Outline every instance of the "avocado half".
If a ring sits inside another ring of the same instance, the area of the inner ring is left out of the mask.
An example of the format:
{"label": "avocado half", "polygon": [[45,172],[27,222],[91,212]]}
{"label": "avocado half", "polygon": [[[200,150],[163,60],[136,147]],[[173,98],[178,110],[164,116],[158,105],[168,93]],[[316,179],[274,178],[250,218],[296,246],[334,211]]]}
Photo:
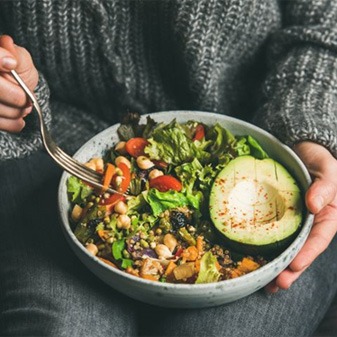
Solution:
{"label": "avocado half", "polygon": [[210,193],[210,216],[215,226],[220,232],[231,248],[239,252],[255,255],[275,255],[287,247],[297,233],[302,221],[303,205],[301,192],[295,180],[283,166],[271,158],[259,160],[251,156],[242,156],[234,159],[219,173],[215,180]]}

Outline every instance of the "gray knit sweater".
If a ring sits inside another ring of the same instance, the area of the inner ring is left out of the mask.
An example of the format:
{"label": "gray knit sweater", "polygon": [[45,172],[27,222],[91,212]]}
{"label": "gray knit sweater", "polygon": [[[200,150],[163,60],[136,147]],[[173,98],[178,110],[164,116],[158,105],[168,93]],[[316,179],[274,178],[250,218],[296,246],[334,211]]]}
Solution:
{"label": "gray knit sweater", "polygon": [[[269,131],[289,145],[301,140],[311,140],[324,145],[337,156],[337,0],[136,0],[132,1],[122,0],[21,0],[23,1],[0,1],[0,32],[10,34],[16,42],[29,50],[40,73],[40,81],[36,93],[57,141],[69,151],[73,151],[91,136],[106,126],[115,122],[127,111],[149,112],[178,109],[191,109],[217,112],[252,121]],[[0,160],[27,155],[41,146],[34,113],[28,119],[26,129],[20,134],[0,133]]]}

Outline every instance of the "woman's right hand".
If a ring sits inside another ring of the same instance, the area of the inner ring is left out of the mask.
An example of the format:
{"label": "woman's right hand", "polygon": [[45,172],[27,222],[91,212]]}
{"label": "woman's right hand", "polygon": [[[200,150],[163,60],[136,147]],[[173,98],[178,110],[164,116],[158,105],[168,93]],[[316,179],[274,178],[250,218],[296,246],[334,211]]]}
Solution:
{"label": "woman's right hand", "polygon": [[24,117],[28,115],[32,110],[32,106],[30,101],[23,90],[9,72],[12,70],[16,70],[31,91],[33,92],[38,82],[38,72],[34,65],[31,57],[28,51],[24,48],[15,45],[11,37],[7,35],[2,35],[0,38],[0,119],[0,130],[11,132],[20,132],[25,125]]}

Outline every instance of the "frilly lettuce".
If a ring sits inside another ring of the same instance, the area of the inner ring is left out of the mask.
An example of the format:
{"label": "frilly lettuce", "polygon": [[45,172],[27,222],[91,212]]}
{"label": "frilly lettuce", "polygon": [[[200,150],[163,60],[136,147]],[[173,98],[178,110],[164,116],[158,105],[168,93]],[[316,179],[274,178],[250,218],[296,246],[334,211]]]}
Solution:
{"label": "frilly lettuce", "polygon": [[85,201],[86,197],[87,197],[93,192],[92,188],[85,184],[79,179],[77,177],[71,176],[67,179],[67,191],[71,196],[71,201],[79,204]]}
{"label": "frilly lettuce", "polygon": [[199,209],[202,195],[198,194],[194,195],[187,193],[186,194],[172,190],[165,192],[161,192],[156,189],[150,189],[147,194],[143,194],[146,201],[150,206],[155,217],[166,210],[186,206],[190,206],[197,210]]}
{"label": "frilly lettuce", "polygon": [[181,181],[186,192],[193,194],[195,190],[200,190],[203,194],[207,195],[209,192],[214,179],[217,173],[210,164],[203,166],[197,158],[194,158],[191,162],[182,164],[183,165],[175,167],[175,172]]}
{"label": "frilly lettuce", "polygon": [[169,164],[178,165],[183,163],[190,162],[193,158],[197,158],[203,162],[209,161],[210,157],[210,153],[204,150],[209,144],[209,142],[203,141],[194,142],[190,137],[186,131],[187,130],[174,120],[172,122],[166,125],[160,125],[155,128],[152,133],[152,137],[148,139],[150,144],[145,148],[145,153],[148,154],[151,159],[158,160],[162,160]]}
{"label": "frilly lettuce", "polygon": [[195,284],[206,283],[216,282],[220,279],[221,273],[217,270],[216,266],[217,260],[215,256],[210,252],[206,252],[203,256],[200,261],[200,270],[196,281]]}

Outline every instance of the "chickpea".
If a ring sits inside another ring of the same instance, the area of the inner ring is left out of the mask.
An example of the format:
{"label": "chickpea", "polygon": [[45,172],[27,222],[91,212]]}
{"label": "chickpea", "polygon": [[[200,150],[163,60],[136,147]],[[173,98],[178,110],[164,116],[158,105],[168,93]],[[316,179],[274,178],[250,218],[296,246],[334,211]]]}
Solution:
{"label": "chickpea", "polygon": [[115,152],[116,151],[122,154],[127,154],[126,147],[125,149],[126,142],[124,141],[120,141],[120,142],[116,144],[115,148]]}
{"label": "chickpea", "polygon": [[159,244],[155,247],[155,251],[159,258],[160,259],[166,259],[172,257],[172,253],[171,252],[167,246],[163,244]]}
{"label": "chickpea", "polygon": [[122,214],[126,214],[128,210],[127,204],[124,202],[120,200],[121,201],[118,201],[114,207],[114,211],[117,213]]}
{"label": "chickpea", "polygon": [[121,176],[117,176],[115,180],[116,185],[119,186],[121,185],[123,181],[123,177]]}
{"label": "chickpea", "polygon": [[87,246],[86,244],[86,248],[92,255],[96,256],[98,252],[98,248],[95,244],[91,243],[90,242]]}
{"label": "chickpea", "polygon": [[92,160],[96,167],[96,171],[103,172],[104,170],[104,162],[102,158],[93,158]]}
{"label": "chickpea", "polygon": [[84,165],[89,168],[95,171],[96,171],[96,164],[94,162],[90,161],[84,164]]}
{"label": "chickpea", "polygon": [[117,166],[121,163],[123,163],[129,168],[131,168],[131,164],[129,160],[125,157],[123,156],[118,156],[117,158],[116,156],[115,163]]}
{"label": "chickpea", "polygon": [[82,213],[83,209],[79,205],[75,204],[72,210],[71,216],[72,220],[77,221],[81,218]]}
{"label": "chickpea", "polygon": [[154,164],[150,159],[145,156],[141,156],[137,157],[136,161],[139,168],[145,170],[149,169],[154,166]]}
{"label": "chickpea", "polygon": [[165,174],[161,171],[157,169],[152,169],[154,170],[151,170],[148,176],[150,180],[156,178],[156,177],[164,175]]}
{"label": "chickpea", "polygon": [[131,219],[128,215],[124,214],[120,214],[117,219],[117,227],[121,229],[129,229],[131,225]]}
{"label": "chickpea", "polygon": [[168,233],[164,236],[163,243],[168,247],[171,252],[173,252],[176,247],[178,243],[177,240],[174,235]]}

